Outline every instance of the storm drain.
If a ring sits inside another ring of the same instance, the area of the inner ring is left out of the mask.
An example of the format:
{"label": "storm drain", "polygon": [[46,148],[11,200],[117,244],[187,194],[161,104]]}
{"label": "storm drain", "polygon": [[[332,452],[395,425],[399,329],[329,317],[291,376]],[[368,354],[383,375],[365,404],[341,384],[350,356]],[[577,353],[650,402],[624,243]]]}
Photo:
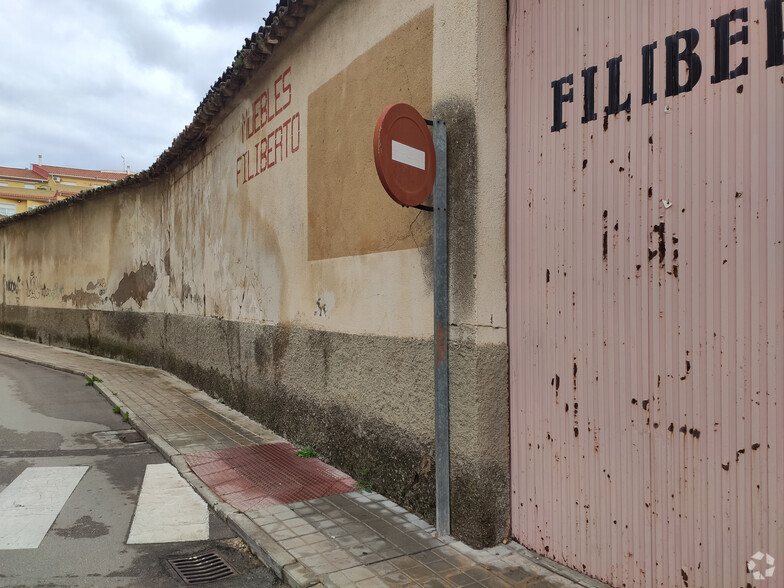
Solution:
{"label": "storm drain", "polygon": [[123,432],[117,436],[123,443],[128,444],[140,443],[146,441],[138,432],[134,431],[130,431],[128,432]]}
{"label": "storm drain", "polygon": [[231,565],[227,562],[215,551],[211,551],[186,557],[170,557],[165,559],[167,561],[182,580],[187,584],[201,584],[215,581],[236,575],[238,574]]}

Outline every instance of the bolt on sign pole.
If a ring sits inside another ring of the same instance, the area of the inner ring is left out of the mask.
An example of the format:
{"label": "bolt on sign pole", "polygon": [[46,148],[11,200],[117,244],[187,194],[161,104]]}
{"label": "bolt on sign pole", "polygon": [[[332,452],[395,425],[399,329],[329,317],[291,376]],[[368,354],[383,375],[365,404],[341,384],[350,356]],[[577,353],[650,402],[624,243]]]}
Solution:
{"label": "bolt on sign pole", "polygon": [[[448,290],[447,183],[446,123],[442,120],[425,121],[411,105],[399,103],[388,106],[380,115],[374,133],[374,159],[379,178],[387,193],[399,204],[433,212],[434,288],[434,350],[435,416],[436,529],[439,536],[449,535],[450,531],[450,469],[448,335],[449,325]],[[433,208],[422,205],[432,191]],[[432,125],[432,136],[427,126]]]}

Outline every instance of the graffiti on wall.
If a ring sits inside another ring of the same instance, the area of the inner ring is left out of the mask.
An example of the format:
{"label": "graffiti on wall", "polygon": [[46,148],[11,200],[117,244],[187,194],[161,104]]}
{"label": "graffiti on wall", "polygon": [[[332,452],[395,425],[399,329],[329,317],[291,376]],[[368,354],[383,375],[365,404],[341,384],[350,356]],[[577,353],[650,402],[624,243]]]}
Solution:
{"label": "graffiti on wall", "polygon": [[39,285],[38,278],[35,272],[31,271],[29,276],[25,282],[25,294],[27,298],[32,299],[39,299],[41,295]]}
{"label": "graffiti on wall", "polygon": [[245,184],[280,163],[299,150],[301,138],[300,112],[291,114],[289,110],[292,100],[292,89],[290,81],[291,67],[289,66],[274,81],[271,85],[255,98],[250,107],[243,113],[240,127],[241,141],[247,148],[245,152],[238,156],[236,162],[236,185]]}

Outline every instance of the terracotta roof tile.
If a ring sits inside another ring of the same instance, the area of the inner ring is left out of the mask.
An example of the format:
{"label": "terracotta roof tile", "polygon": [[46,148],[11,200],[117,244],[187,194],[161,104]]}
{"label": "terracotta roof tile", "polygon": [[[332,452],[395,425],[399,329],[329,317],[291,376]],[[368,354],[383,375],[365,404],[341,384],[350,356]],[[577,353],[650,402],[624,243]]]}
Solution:
{"label": "terracotta roof tile", "polygon": [[30,195],[15,193],[8,193],[0,192],[0,197],[10,199],[12,199],[20,201],[24,200],[45,202],[49,202],[54,201],[54,196],[44,196],[37,194],[28,194]]}
{"label": "terracotta roof tile", "polygon": [[4,177],[28,180],[32,180],[40,182],[46,180],[48,176],[42,176],[36,173],[32,170],[6,167],[0,167],[0,176]]}
{"label": "terracotta roof tile", "polygon": [[43,170],[48,175],[66,176],[87,179],[92,179],[106,181],[115,181],[126,177],[128,174],[124,172],[119,172],[92,170],[88,170],[76,168],[32,164],[35,171]]}

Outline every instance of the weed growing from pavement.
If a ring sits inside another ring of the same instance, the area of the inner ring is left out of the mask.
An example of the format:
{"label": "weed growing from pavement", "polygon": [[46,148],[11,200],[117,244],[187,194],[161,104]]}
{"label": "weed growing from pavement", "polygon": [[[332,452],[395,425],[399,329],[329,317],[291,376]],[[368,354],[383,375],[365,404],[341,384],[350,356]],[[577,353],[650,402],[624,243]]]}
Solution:
{"label": "weed growing from pavement", "polygon": [[117,405],[116,404],[113,408],[114,415],[115,414],[120,414],[121,412],[121,408]]}
{"label": "weed growing from pavement", "polygon": [[373,483],[369,480],[369,476],[370,470],[366,467],[360,469],[358,474],[355,479],[355,490],[359,491],[372,492],[373,490]]}
{"label": "weed growing from pavement", "polygon": [[102,379],[94,375],[86,377],[86,386],[92,386],[97,382],[102,382]]}
{"label": "weed growing from pavement", "polygon": [[296,452],[296,456],[302,458],[314,458],[318,456],[315,451],[312,447],[306,446]]}
{"label": "weed growing from pavement", "polygon": [[124,414],[123,419],[124,422],[128,423],[129,421],[129,414],[127,410]]}

